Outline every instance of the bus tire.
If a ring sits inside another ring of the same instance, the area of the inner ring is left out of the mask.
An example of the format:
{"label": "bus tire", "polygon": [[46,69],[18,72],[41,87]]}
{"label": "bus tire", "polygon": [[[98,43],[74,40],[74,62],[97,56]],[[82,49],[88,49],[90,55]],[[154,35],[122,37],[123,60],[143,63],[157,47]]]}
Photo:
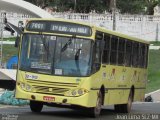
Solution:
{"label": "bus tire", "polygon": [[132,90],[131,90],[129,95],[127,104],[123,104],[122,109],[123,107],[123,111],[121,112],[126,113],[130,113],[131,111],[133,99],[133,94]]}
{"label": "bus tire", "polygon": [[34,101],[30,101],[30,108],[32,112],[37,112],[35,113],[41,112],[43,107],[43,103],[42,102]]}
{"label": "bus tire", "polygon": [[131,90],[129,95],[127,104],[123,104],[115,105],[114,106],[115,111],[119,113],[130,113],[132,105],[133,99],[133,93]]}
{"label": "bus tire", "polygon": [[90,113],[91,117],[97,118],[98,117],[99,117],[101,112],[103,99],[102,93],[103,92],[99,91],[97,99],[96,106],[92,108],[90,108]]}

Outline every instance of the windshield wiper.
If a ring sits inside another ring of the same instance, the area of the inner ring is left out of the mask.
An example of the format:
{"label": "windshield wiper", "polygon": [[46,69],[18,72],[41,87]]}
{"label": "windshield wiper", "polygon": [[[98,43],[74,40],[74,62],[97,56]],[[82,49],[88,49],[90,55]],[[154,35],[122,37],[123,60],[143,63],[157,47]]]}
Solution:
{"label": "windshield wiper", "polygon": [[75,60],[79,60],[79,56],[82,49],[78,49],[75,55]]}
{"label": "windshield wiper", "polygon": [[49,51],[49,42],[46,40],[44,35],[41,36],[41,37],[44,49],[47,56],[46,59],[48,60],[50,52]]}
{"label": "windshield wiper", "polygon": [[66,42],[68,43],[64,43],[66,44],[62,47],[61,52],[64,52],[72,42],[73,39],[77,37],[74,35]]}
{"label": "windshield wiper", "polygon": [[79,63],[79,56],[82,49],[78,49],[75,55],[75,63],[77,68],[77,72],[80,76],[81,75]]}

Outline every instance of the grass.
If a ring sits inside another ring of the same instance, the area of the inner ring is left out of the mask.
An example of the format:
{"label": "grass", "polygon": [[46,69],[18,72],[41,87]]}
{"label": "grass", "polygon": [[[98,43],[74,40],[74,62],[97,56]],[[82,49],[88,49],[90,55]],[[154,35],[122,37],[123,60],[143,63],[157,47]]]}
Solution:
{"label": "grass", "polygon": [[[15,45],[9,45],[3,44],[3,51],[2,49],[3,53],[3,58],[2,63],[6,63],[9,59],[11,57],[18,54],[18,49],[13,46]],[[3,41],[15,41],[16,37],[11,37],[9,38],[3,38]]]}
{"label": "grass", "polygon": [[[149,81],[147,85],[146,93],[154,91],[158,89],[160,89],[160,50],[150,50],[149,55],[149,59],[148,74],[148,79]],[[14,45],[3,45],[3,63],[7,62],[10,57],[14,55],[17,55],[18,53],[18,48],[15,48]],[[158,45],[160,43],[159,41]]]}
{"label": "grass", "polygon": [[4,41],[15,41],[16,37],[11,37],[9,38],[3,38]]}
{"label": "grass", "polygon": [[152,46],[160,46],[160,42],[158,41],[152,41],[149,43],[154,45]]}
{"label": "grass", "polygon": [[158,89],[160,89],[160,50],[150,50],[149,55],[149,59],[148,74],[148,79],[149,81],[147,85],[147,88],[146,92],[148,92],[146,93],[154,91]]}
{"label": "grass", "polygon": [[5,63],[8,61],[11,56],[18,55],[18,48],[14,47],[14,45],[5,45],[4,43],[3,48],[3,58],[2,62]]}

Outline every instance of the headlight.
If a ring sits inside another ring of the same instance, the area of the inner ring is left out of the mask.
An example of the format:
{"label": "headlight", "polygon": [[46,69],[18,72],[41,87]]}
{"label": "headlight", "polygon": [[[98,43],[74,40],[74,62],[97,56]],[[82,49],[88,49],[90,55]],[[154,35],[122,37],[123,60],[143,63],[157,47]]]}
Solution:
{"label": "headlight", "polygon": [[22,82],[21,81],[20,86],[23,90],[30,91],[32,90],[32,87],[28,84],[26,84]]}
{"label": "headlight", "polygon": [[65,96],[71,96],[69,97],[75,96],[79,96],[83,95],[88,92],[88,90],[80,88],[81,89],[76,89],[68,91],[65,93]]}
{"label": "headlight", "polygon": [[76,93],[78,93],[74,90],[71,92],[72,96],[76,96]]}
{"label": "headlight", "polygon": [[26,85],[26,89],[27,91],[31,91],[31,86],[27,84]]}
{"label": "headlight", "polygon": [[21,83],[20,85],[23,90],[25,90],[25,83]]}
{"label": "headlight", "polygon": [[79,95],[83,95],[83,90],[81,89],[79,89],[78,92]]}

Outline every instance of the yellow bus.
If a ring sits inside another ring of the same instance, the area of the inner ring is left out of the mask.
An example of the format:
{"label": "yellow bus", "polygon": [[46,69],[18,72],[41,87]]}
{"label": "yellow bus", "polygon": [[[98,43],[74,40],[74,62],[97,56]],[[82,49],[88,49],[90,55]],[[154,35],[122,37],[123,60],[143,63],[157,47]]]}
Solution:
{"label": "yellow bus", "polygon": [[116,111],[126,113],[131,112],[132,101],[143,101],[144,99],[147,77],[148,49],[149,43],[139,39],[115,32],[107,30],[102,28],[73,21],[57,19],[50,20],[44,19],[30,19],[27,23],[19,43],[19,59],[17,75],[16,90],[16,98],[30,100],[30,107],[32,112],[41,112],[43,105],[67,107],[67,106],[84,108],[94,117],[99,117],[102,107],[106,105],[114,105]]}

